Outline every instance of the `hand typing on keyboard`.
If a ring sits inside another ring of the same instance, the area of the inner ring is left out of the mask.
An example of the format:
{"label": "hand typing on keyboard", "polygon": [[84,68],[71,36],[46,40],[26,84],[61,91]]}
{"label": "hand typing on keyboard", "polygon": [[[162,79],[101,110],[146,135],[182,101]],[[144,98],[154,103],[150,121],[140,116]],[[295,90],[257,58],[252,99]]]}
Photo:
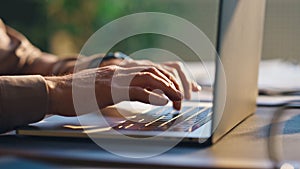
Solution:
{"label": "hand typing on keyboard", "polygon": [[[59,77],[46,77],[46,80],[49,87],[50,99],[50,103],[51,103],[49,111],[56,114],[68,116],[72,116],[76,115],[72,104],[72,100],[70,96],[72,93],[72,82],[74,82],[75,87],[83,91],[88,91],[92,88],[95,87],[97,101],[100,109],[124,101],[139,101],[145,103],[162,106],[167,104],[168,100],[172,100],[174,109],[180,110],[183,97],[182,93],[179,88],[179,85],[171,73],[163,69],[160,69],[153,66],[134,66],[128,67],[110,66],[100,67],[100,68],[84,70],[77,73]],[[84,110],[87,111],[81,113],[88,113],[96,110]],[[95,86],[89,82],[95,80]],[[61,100],[64,100],[64,104],[61,104]],[[117,94],[114,96],[111,94],[113,93]],[[193,86],[190,82],[189,86]],[[162,95],[163,93],[167,98]]]}
{"label": "hand typing on keyboard", "polygon": [[190,80],[185,71],[184,66],[181,62],[169,62],[159,63],[161,64],[154,63],[148,60],[123,60],[119,65],[119,66],[126,67],[137,67],[135,66],[142,67],[149,66],[154,67],[162,73],[170,80],[171,80],[177,89],[184,93],[184,98],[189,99],[191,98],[191,93],[192,91],[196,92],[201,90],[201,87],[195,82],[191,80]]}
{"label": "hand typing on keyboard", "polygon": [[[55,114],[67,116],[75,116],[81,114],[93,112],[108,106],[116,104],[123,101],[138,101],[155,105],[165,105],[170,99],[173,103],[173,107],[178,110],[181,108],[181,101],[183,98],[190,99],[192,91],[199,91],[200,87],[194,82],[190,80],[184,71],[183,64],[179,62],[170,62],[157,64],[150,61],[126,59],[123,55],[107,55],[104,57],[100,53],[96,60],[84,59],[81,56],[77,61],[77,55],[71,58],[60,60],[54,55],[42,52],[31,44],[26,38],[16,31],[4,24],[0,18],[0,57],[1,59],[0,74],[5,75],[42,75],[47,77],[37,76],[22,76],[0,77],[0,83],[2,87],[0,91],[1,108],[0,113],[1,119],[0,132],[2,132],[40,120],[47,114]],[[79,72],[74,72],[76,65],[82,65],[82,69],[93,68]],[[85,108],[76,113],[75,107]],[[76,103],[74,97],[83,99]],[[116,97],[111,96],[113,91],[117,93]],[[131,83],[123,83],[129,79],[132,80]],[[74,94],[74,91],[81,91],[80,94]],[[19,114],[24,114],[21,119]],[[100,59],[101,63],[95,62]],[[84,103],[82,107],[78,105]],[[72,83],[75,81],[80,83]],[[86,96],[90,94],[93,96]]]}

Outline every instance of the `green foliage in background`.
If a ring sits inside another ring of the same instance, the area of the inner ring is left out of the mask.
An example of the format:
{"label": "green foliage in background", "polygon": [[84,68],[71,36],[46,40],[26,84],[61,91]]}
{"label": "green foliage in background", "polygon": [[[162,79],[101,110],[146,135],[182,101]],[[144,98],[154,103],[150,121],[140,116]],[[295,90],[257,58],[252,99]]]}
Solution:
{"label": "green foliage in background", "polygon": [[[180,13],[182,10],[182,6],[177,3],[160,3],[160,0],[151,1],[133,0],[25,0],[21,1],[17,0],[4,0],[0,2],[0,16],[5,22],[24,34],[37,46],[46,51],[53,52],[51,46],[60,45],[56,43],[52,44],[54,36],[58,36],[62,35],[57,32],[62,32],[70,37],[70,41],[74,46],[73,52],[78,52],[86,40],[96,31],[104,25],[122,16],[138,12],[153,11],[175,13]],[[122,43],[117,45],[116,50],[119,50],[130,53],[136,50],[155,46],[155,42],[157,37],[147,33],[146,35],[133,37],[123,41]]]}

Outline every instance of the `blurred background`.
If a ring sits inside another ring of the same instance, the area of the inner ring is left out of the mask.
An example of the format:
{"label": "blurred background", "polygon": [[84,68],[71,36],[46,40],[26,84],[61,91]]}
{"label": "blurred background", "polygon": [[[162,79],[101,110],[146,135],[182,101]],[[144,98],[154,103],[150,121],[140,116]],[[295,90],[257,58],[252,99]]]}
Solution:
{"label": "blurred background", "polygon": [[[200,28],[208,37],[215,46],[216,44],[218,9],[219,0],[191,0],[187,1],[181,0],[153,0],[149,1],[145,0],[21,0],[2,0],[0,3],[0,16],[5,23],[21,32],[35,45],[44,51],[54,53],[60,57],[64,57],[78,53],[86,41],[93,33],[106,24],[122,16],[138,12],[162,12],[176,15],[188,20]],[[263,59],[281,58],[295,63],[299,63],[300,43],[300,0],[268,0],[266,12],[263,48]],[[186,46],[175,40],[167,37],[151,34],[139,35],[124,40],[115,46],[113,50],[117,50],[129,54],[141,49],[150,48],[161,48],[172,52],[180,56],[186,61],[193,61],[197,58]]]}

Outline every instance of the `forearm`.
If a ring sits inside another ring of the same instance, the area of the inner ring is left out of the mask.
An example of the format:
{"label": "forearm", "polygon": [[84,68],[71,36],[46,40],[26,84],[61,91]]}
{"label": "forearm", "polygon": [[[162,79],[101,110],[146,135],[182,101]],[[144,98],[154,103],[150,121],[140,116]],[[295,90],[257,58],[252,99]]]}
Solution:
{"label": "forearm", "polygon": [[[13,29],[5,25],[0,18],[0,75],[33,75],[33,74],[46,76],[59,75],[63,75],[73,73],[75,65],[75,63],[79,71],[87,68],[91,68],[90,63],[96,58],[100,58],[104,56],[103,54],[97,54],[93,56],[89,57],[80,57],[77,55],[64,59],[58,59],[58,57],[54,55],[40,51],[39,49],[31,44],[25,36]],[[101,62],[100,66],[115,65],[120,63],[120,59],[111,59],[104,62]]]}
{"label": "forearm", "polygon": [[[77,68],[77,71],[89,68],[90,62],[95,58],[101,58],[105,55],[101,54],[97,54],[93,56],[89,57],[84,57],[77,55],[62,59],[58,59],[58,57],[52,54],[42,52],[37,48],[30,43],[25,37],[11,28],[7,27],[7,33],[9,36],[11,43],[8,49],[7,47],[5,52],[2,52],[2,60],[0,52],[0,75],[40,75],[45,76],[60,75],[64,75],[68,74],[73,73],[76,64]],[[104,66],[118,63],[118,60],[113,59],[102,63],[99,65]]]}
{"label": "forearm", "polygon": [[57,56],[40,51],[39,49],[31,44],[26,37],[25,37],[20,33],[13,29],[5,25],[0,18],[0,75],[28,75],[30,74],[47,75],[66,74],[72,72],[75,62],[77,55],[70,59],[59,60]]}
{"label": "forearm", "polygon": [[45,115],[48,111],[48,89],[45,81],[42,76],[34,75],[36,76],[4,76],[0,77],[0,133],[2,133],[13,129],[17,127],[39,121],[44,118]]}
{"label": "forearm", "polygon": [[54,66],[58,61],[57,57],[53,55],[42,52],[37,48],[30,43],[23,35],[11,28],[6,26],[5,31],[10,41],[10,45],[3,49],[0,58],[0,66],[1,64],[0,73],[3,75],[37,74],[42,75],[51,75]]}

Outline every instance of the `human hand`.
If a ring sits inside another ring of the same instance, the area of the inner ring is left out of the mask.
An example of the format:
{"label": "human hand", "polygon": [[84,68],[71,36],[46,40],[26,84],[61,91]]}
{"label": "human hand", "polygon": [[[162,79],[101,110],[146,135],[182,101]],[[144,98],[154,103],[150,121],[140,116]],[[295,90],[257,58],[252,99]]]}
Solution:
{"label": "human hand", "polygon": [[191,95],[192,91],[196,92],[201,90],[201,87],[195,82],[189,79],[182,63],[177,61],[175,62],[166,62],[158,64],[159,63],[154,63],[148,60],[124,60],[118,64],[119,66],[129,68],[127,67],[144,66],[152,66],[156,68],[160,71],[169,79],[173,82],[177,90],[180,90],[183,94],[184,92],[184,98],[189,99],[191,98]]}
{"label": "human hand", "polygon": [[[197,83],[190,79],[186,72],[185,71],[184,65],[180,62],[179,61],[173,62],[155,63],[148,60],[140,60],[124,59],[126,60],[115,58],[111,58],[100,63],[99,67],[103,67],[113,65],[117,65],[121,67],[127,68],[134,67],[144,67],[151,66],[156,68],[162,73],[169,79],[172,81],[176,88],[177,89],[184,93],[184,98],[189,99],[191,98],[191,95],[192,91],[196,92],[201,90],[201,88]],[[91,60],[90,59],[86,59],[81,61],[81,65],[90,65]],[[104,55],[99,54],[96,56],[99,56],[104,57]],[[95,58],[99,60],[99,57]],[[74,68],[75,67],[70,68],[73,70]],[[83,67],[85,70],[84,66]]]}
{"label": "human hand", "polygon": [[[77,73],[64,76],[54,77],[45,77],[49,92],[49,109],[48,113],[50,113],[67,116],[75,116],[76,114],[74,108],[72,96],[72,82],[79,80],[79,83],[75,83],[81,90],[89,90],[95,87],[95,91],[98,107],[101,109],[119,102],[128,100],[133,101],[139,101],[144,103],[148,103],[156,105],[166,105],[169,99],[178,104],[173,104],[175,109],[180,109],[182,97],[183,97],[180,91],[175,86],[172,81],[168,78],[159,70],[155,66],[131,67],[127,68],[116,66],[106,66],[101,68],[83,70],[83,71]],[[118,97],[116,98],[112,96],[112,91],[118,93]],[[90,112],[80,112],[83,113],[88,113],[97,110],[87,110]],[[89,83],[95,79],[95,85]],[[168,98],[168,99],[163,96],[162,91]],[[126,97],[129,93],[129,98]]]}

